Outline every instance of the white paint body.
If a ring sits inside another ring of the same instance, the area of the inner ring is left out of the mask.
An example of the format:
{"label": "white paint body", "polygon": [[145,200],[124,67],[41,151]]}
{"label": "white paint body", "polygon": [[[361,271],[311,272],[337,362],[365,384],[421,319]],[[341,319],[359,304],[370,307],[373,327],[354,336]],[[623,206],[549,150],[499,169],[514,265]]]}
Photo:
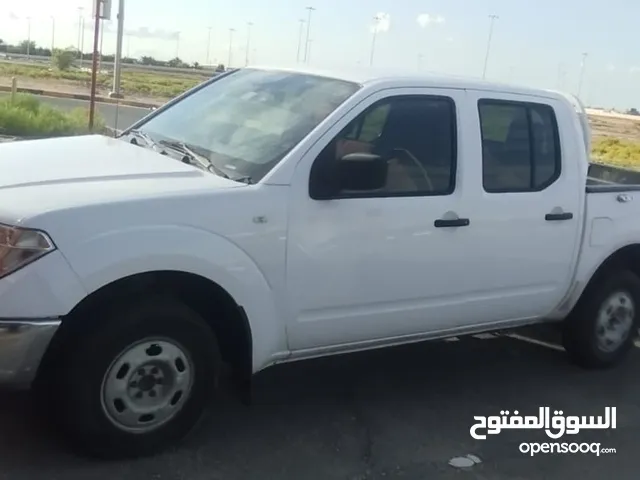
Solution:
{"label": "white paint body", "polygon": [[[148,271],[175,270],[197,274],[220,284],[246,311],[252,332],[254,373],[277,362],[521,325],[565,317],[600,264],[619,248],[640,242],[640,200],[618,204],[615,193],[585,194],[588,163],[584,127],[574,104],[560,94],[449,79],[397,77],[355,78],[364,86],[317,127],[257,184],[247,185],[222,178],[121,140],[97,136],[17,142],[0,147],[0,223],[44,229],[56,243],[57,251],[0,280],[0,318],[63,317],[87,295],[123,277]],[[458,156],[456,191],[449,196],[378,198],[320,201],[308,198],[309,169],[319,152],[346,124],[374,102],[391,95],[414,94],[447,94],[456,101]],[[553,107],[559,124],[563,163],[561,177],[546,190],[530,193],[486,194],[482,187],[482,160],[477,101],[480,97],[545,103]],[[472,220],[469,228],[434,229],[434,221],[450,210]],[[571,221],[546,222],[544,216],[557,206],[575,215]]]}

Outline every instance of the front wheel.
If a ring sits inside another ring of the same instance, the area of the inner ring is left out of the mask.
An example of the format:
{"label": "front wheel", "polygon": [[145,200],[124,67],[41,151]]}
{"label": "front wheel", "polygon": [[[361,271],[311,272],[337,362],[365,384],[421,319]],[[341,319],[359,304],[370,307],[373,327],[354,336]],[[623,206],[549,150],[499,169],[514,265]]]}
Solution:
{"label": "front wheel", "polygon": [[[99,326],[88,335],[76,339],[57,374],[57,381],[52,383],[56,406],[61,413],[62,426],[75,445],[90,455],[111,458],[135,457],[152,454],[182,439],[195,425],[202,415],[215,385],[219,374],[220,358],[215,336],[203,319],[188,307],[175,300],[160,298],[152,298],[133,304],[116,307],[99,322]],[[95,320],[89,317],[83,321]]]}
{"label": "front wheel", "polygon": [[620,363],[632,349],[640,323],[640,279],[632,272],[624,270],[616,270],[589,286],[589,290],[584,292],[580,301],[565,323],[563,331],[563,346],[570,356],[577,364],[587,368],[606,368]]}

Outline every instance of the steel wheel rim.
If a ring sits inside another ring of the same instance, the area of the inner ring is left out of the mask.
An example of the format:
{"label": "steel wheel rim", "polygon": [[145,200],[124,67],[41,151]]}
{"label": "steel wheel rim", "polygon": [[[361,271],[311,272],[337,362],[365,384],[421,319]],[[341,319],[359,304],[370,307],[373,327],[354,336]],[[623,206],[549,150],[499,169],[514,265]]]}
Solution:
{"label": "steel wheel rim", "polygon": [[111,423],[119,429],[132,433],[146,433],[162,426],[172,419],[183,407],[189,397],[193,383],[194,368],[191,360],[185,349],[176,341],[164,338],[148,338],[130,345],[123,350],[110,365],[103,378],[101,389],[101,401],[103,411]]}
{"label": "steel wheel rim", "polygon": [[611,294],[602,304],[597,314],[596,329],[596,335],[598,347],[601,351],[610,353],[618,349],[629,337],[632,333],[635,315],[635,304],[631,295],[625,291],[618,291]]}

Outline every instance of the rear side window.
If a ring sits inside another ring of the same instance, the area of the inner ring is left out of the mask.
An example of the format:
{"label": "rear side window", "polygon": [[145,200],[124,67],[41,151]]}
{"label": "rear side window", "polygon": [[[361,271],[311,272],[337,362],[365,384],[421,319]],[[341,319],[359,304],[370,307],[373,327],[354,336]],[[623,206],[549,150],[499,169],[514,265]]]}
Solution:
{"label": "rear side window", "polygon": [[496,100],[480,100],[478,104],[482,138],[483,160],[483,186],[486,192],[494,193],[540,191],[551,185],[560,176],[561,166],[559,136],[556,118],[552,107],[548,105],[520,102],[511,102]]}

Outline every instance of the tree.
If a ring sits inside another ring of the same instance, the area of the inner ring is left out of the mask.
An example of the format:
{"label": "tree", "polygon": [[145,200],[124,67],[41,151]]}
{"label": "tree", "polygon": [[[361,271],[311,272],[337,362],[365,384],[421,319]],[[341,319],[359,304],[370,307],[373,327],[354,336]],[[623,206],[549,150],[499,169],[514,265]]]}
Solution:
{"label": "tree", "polygon": [[24,54],[31,53],[35,53],[37,47],[35,41],[34,41],[25,40],[21,41],[18,47],[19,51],[19,53]]}
{"label": "tree", "polygon": [[224,64],[218,64],[218,65],[215,70],[215,72],[221,73],[225,72],[225,68]]}
{"label": "tree", "polygon": [[140,60],[142,65],[153,65],[157,64],[157,62],[153,57],[149,56],[142,56]]}
{"label": "tree", "polygon": [[75,52],[69,49],[65,50],[56,49],[53,54],[53,58],[54,64],[59,70],[68,70],[72,65],[74,61],[75,57]]}
{"label": "tree", "polygon": [[179,57],[175,57],[167,62],[167,66],[177,68],[188,68],[188,65],[182,61]]}

